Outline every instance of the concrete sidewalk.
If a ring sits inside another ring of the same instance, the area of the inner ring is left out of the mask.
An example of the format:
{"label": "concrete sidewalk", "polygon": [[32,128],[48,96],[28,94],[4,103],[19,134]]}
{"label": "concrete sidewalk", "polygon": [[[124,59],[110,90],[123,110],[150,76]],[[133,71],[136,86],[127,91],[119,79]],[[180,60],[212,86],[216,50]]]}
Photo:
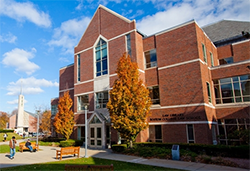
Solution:
{"label": "concrete sidewalk", "polygon": [[[247,171],[247,169],[243,169],[231,167],[222,166],[206,164],[201,163],[189,162],[178,161],[159,159],[147,159],[139,157],[119,154],[112,153],[112,151],[108,149],[104,150],[100,150],[88,149],[87,152],[89,157],[107,159],[132,163],[144,164],[147,165],[158,166],[168,168],[172,168],[185,170],[196,171],[196,170],[201,171]],[[56,157],[56,150],[61,148],[59,147],[52,147],[42,146],[39,148],[43,150],[31,153],[27,151],[23,152],[24,153],[17,152],[13,160],[9,159],[9,153],[0,153],[0,168],[17,166],[20,165],[27,165],[31,164],[48,162],[55,161],[60,161],[54,157]],[[85,148],[81,147],[80,153],[80,157],[85,157]],[[77,157],[63,157],[62,161],[63,160],[74,159]],[[0,143],[0,145],[6,144],[8,143]]]}

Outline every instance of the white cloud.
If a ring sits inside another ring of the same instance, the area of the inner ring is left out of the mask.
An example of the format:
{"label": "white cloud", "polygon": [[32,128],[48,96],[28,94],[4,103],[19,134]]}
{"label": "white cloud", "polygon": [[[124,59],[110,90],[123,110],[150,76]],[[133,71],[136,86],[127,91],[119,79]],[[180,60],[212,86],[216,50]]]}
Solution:
{"label": "white cloud", "polygon": [[3,64],[7,66],[12,66],[16,68],[16,71],[19,71],[24,72],[29,75],[36,71],[36,70],[40,68],[39,66],[29,60],[32,59],[34,56],[35,51],[36,53],[36,49],[34,48],[33,47],[31,52],[26,51],[22,49],[21,49],[16,48],[12,50],[3,54],[4,59],[2,61]]}
{"label": "white cloud", "polygon": [[29,2],[18,2],[11,0],[0,0],[0,15],[5,15],[16,20],[20,22],[24,22],[26,20],[30,21],[39,26],[46,27],[50,27],[51,25],[51,23],[49,15],[42,11],[39,11],[33,3]]}
{"label": "white cloud", "polygon": [[[8,101],[6,102],[9,104],[18,104],[18,99],[14,99],[16,100]],[[24,99],[24,103],[27,103],[28,101]]]}
{"label": "white cloud", "polygon": [[7,95],[18,95],[22,90],[22,94],[38,94],[43,92],[45,91],[41,88],[44,87],[58,87],[59,85],[59,83],[46,80],[47,79],[37,79],[34,77],[30,77],[26,78],[22,78],[15,82],[10,82],[7,88],[8,92]]}
{"label": "white cloud", "polygon": [[83,17],[80,19],[73,19],[63,22],[59,28],[54,29],[54,34],[52,40],[51,39],[48,43],[48,45],[62,47],[63,54],[64,53],[69,54],[73,54],[74,50],[74,46],[76,46],[81,37],[89,23],[91,19],[88,17]]}
{"label": "white cloud", "polygon": [[194,19],[197,21],[200,26],[202,26],[225,19],[234,20],[244,20],[242,21],[250,20],[250,14],[249,9],[250,5],[250,1],[240,0],[235,1],[231,0],[220,0],[216,1],[212,0],[191,0],[175,1],[171,3],[165,0],[159,1],[152,0],[152,3],[159,8],[159,4],[163,4],[161,6],[165,10],[155,13],[154,15],[150,15],[143,18],[137,22],[137,28],[144,33],[148,35],[154,34],[165,29],[170,28],[188,21]]}
{"label": "white cloud", "polygon": [[4,34],[0,35],[0,42],[6,42],[11,43],[15,43],[15,42],[17,39],[18,38],[11,33],[9,32],[6,34]]}

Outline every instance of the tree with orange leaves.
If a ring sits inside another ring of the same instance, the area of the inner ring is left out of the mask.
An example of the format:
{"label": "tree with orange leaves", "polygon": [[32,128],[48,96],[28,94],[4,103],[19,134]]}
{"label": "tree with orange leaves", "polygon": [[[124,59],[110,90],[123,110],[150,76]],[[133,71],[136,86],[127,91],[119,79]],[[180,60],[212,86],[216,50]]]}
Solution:
{"label": "tree with orange leaves", "polygon": [[69,95],[69,93],[68,91],[64,93],[64,95],[59,98],[58,107],[58,111],[54,119],[54,123],[53,124],[57,133],[61,134],[68,140],[73,131],[74,123],[74,114],[71,108],[73,104],[73,102]]}
{"label": "tree with orange leaves", "polygon": [[143,83],[141,79],[139,79],[139,73],[137,63],[131,61],[130,57],[125,53],[120,59],[118,63],[117,71],[118,79],[114,82],[113,89],[109,92],[110,96],[109,102],[107,103],[107,107],[109,111],[111,120],[113,124],[113,128],[117,130],[120,133],[121,137],[127,139],[130,143],[130,147],[132,147],[132,142],[135,141],[136,137],[140,132],[148,127],[147,117],[149,116],[149,112],[151,104],[151,100],[149,96],[149,92]]}
{"label": "tree with orange leaves", "polygon": [[42,121],[40,127],[42,130],[42,131],[46,133],[46,134],[50,132],[51,128],[51,111],[49,110],[45,110],[42,115]]}

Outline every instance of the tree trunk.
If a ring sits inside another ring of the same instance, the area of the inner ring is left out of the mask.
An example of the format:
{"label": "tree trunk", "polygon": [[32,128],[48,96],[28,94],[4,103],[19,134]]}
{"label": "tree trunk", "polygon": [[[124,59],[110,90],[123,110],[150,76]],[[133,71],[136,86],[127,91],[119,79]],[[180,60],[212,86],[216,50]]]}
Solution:
{"label": "tree trunk", "polygon": [[133,143],[131,139],[130,141],[130,148],[134,147],[133,146]]}

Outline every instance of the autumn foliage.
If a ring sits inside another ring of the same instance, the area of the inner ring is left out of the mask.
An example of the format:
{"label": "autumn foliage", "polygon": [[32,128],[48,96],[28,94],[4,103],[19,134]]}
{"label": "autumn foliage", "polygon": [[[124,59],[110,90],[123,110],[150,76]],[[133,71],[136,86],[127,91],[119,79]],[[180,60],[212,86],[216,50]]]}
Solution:
{"label": "autumn foliage", "polygon": [[113,124],[113,128],[117,130],[121,135],[124,138],[130,141],[130,146],[132,146],[132,141],[134,141],[139,132],[147,128],[148,127],[147,118],[149,116],[149,112],[151,104],[151,100],[149,96],[149,92],[143,83],[141,79],[139,79],[139,73],[137,63],[131,62],[130,56],[125,53],[119,60],[117,69],[118,79],[114,82],[113,88],[110,92],[110,98],[107,107],[109,111],[111,120]]}
{"label": "autumn foliage", "polygon": [[0,112],[0,129],[2,129],[6,128],[6,125],[9,121],[9,117],[7,113],[5,112]]}
{"label": "autumn foliage", "polygon": [[73,104],[73,102],[69,95],[69,93],[68,91],[64,93],[64,95],[59,98],[58,109],[58,111],[54,119],[54,123],[53,124],[57,133],[61,134],[68,140],[73,131],[74,123],[74,114],[71,108]]}
{"label": "autumn foliage", "polygon": [[51,111],[49,110],[47,110],[43,112],[42,117],[42,121],[40,127],[42,130],[42,131],[47,133],[50,132],[51,128]]}

